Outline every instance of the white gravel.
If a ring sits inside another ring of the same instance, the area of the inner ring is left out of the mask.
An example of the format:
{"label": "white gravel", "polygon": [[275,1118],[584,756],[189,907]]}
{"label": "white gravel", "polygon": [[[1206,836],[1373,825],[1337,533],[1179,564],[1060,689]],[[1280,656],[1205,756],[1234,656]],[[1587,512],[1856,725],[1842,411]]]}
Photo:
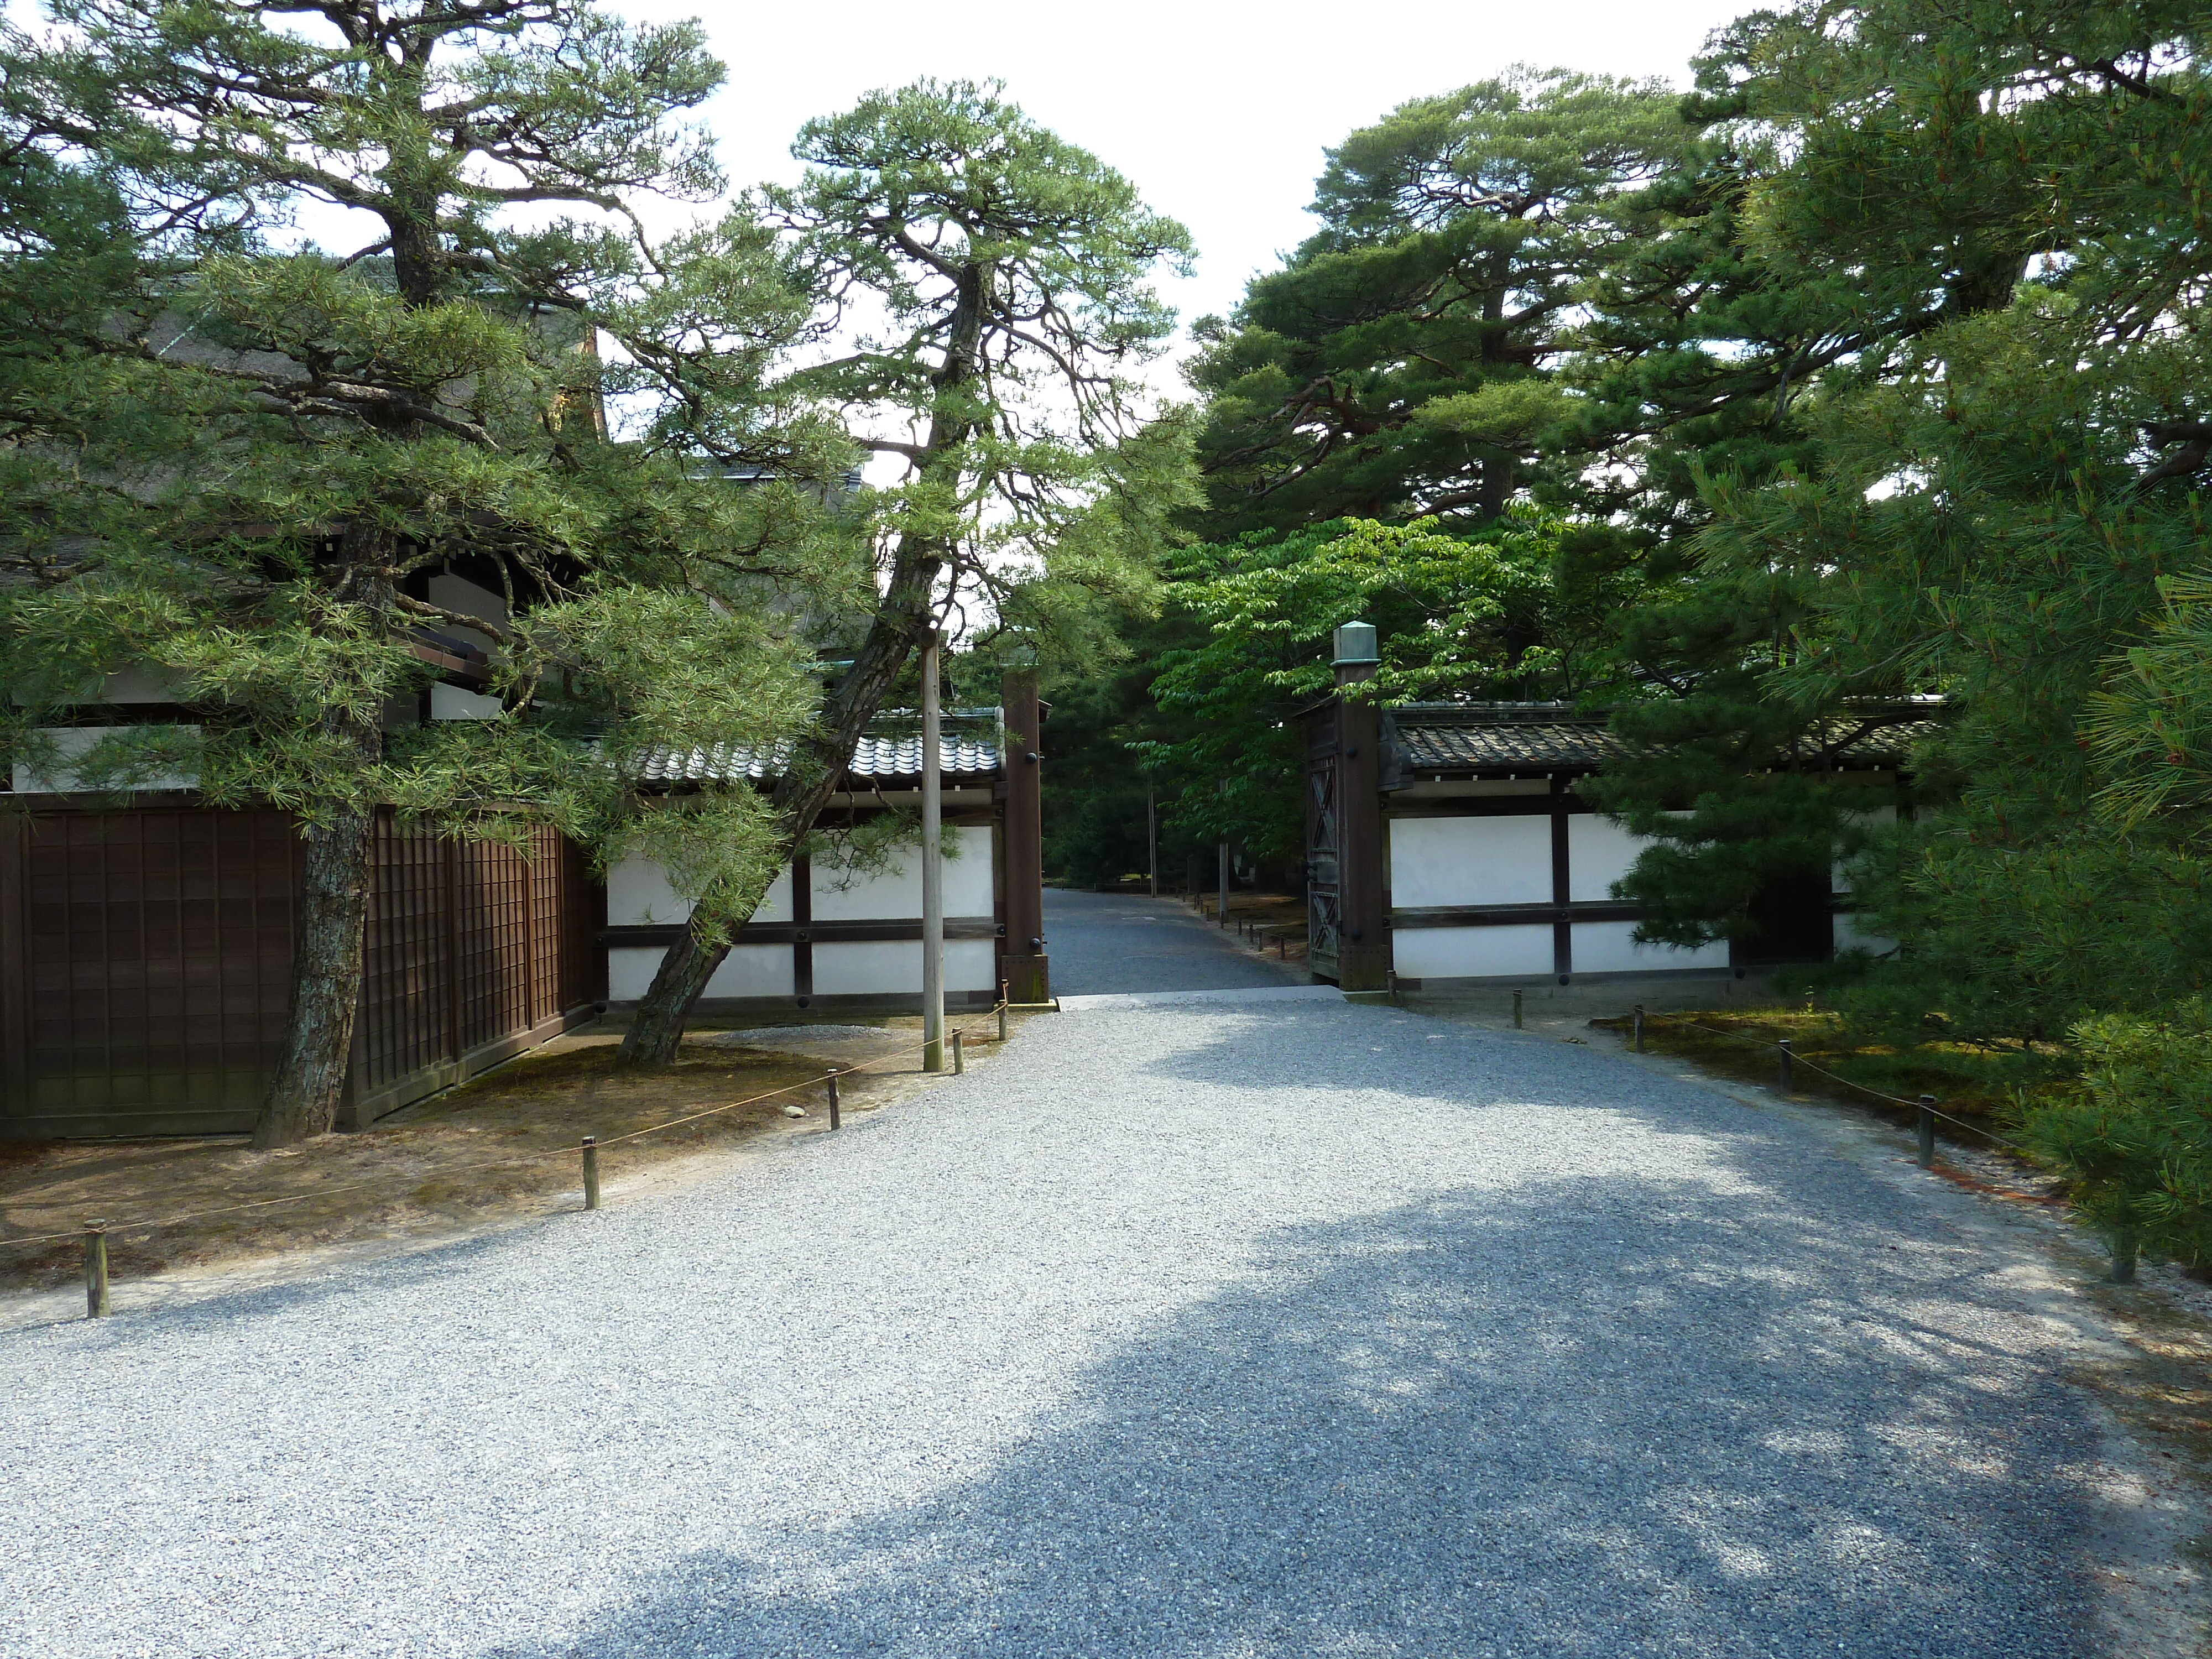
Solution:
{"label": "white gravel", "polygon": [[0,1654],[74,1656],[1848,1656],[2030,1659],[2148,1650],[2113,1623],[2108,1567],[2144,1581],[2185,1520],[2179,1492],[2145,1483],[2083,1377],[2113,1346],[2021,1229],[1855,1129],[1809,1126],[1588,1051],[1376,1008],[1272,1001],[1091,1008],[1034,1018],[1008,1051],[890,1109],[695,1186],[429,1252],[185,1304],[68,1323],[0,1334],[9,1540],[0,1557]]}

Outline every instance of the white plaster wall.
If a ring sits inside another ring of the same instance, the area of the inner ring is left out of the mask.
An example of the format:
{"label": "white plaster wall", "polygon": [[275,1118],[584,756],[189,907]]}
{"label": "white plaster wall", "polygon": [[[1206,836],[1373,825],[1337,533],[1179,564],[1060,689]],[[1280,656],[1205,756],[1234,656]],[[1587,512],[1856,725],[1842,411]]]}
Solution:
{"label": "white plaster wall", "polygon": [[[112,730],[137,728],[75,727],[44,728],[42,734],[54,742],[52,772],[40,772],[27,763],[16,762],[12,769],[12,788],[18,793],[79,793],[89,788],[70,762],[85,755]],[[137,790],[179,790],[197,787],[198,773],[151,772],[122,787]],[[185,726],[173,729],[197,735],[198,726]]]}
{"label": "white plaster wall", "polygon": [[1611,884],[1622,878],[1650,841],[1602,817],[1586,813],[1571,816],[1568,821],[1570,898],[1576,902],[1612,900]]}
{"label": "white plaster wall", "polygon": [[[818,995],[900,994],[919,995],[922,988],[922,947],[920,940],[906,941],[817,943],[813,948],[814,992]],[[945,985],[948,992],[995,990],[994,946],[989,940],[954,940],[945,945]]]}
{"label": "white plaster wall", "polygon": [[[716,998],[789,996],[794,994],[792,946],[787,945],[735,945],[708,981],[703,995]],[[641,999],[658,969],[665,947],[659,946],[617,946],[608,951],[609,998],[618,1002]]]}
{"label": "white plaster wall", "polygon": [[1572,969],[1577,974],[1696,969],[1726,969],[1731,956],[1727,942],[1722,941],[1694,949],[1638,945],[1632,939],[1635,924],[1629,922],[1578,922],[1572,925]]}
{"label": "white plaster wall", "polygon": [[[609,926],[671,925],[689,918],[690,906],[670,888],[663,867],[652,861],[633,856],[610,868],[606,879]],[[763,922],[790,921],[790,872],[786,868],[773,882],[753,920]]]}
{"label": "white plaster wall", "polygon": [[497,697],[483,695],[441,682],[434,682],[430,688],[430,718],[434,720],[492,720],[501,717],[504,707]]}
{"label": "white plaster wall", "polygon": [[[1393,819],[1389,825],[1391,904],[1395,908],[1422,908],[1462,905],[1547,902],[1552,899],[1550,821],[1546,815]],[[1454,929],[1464,933],[1498,933],[1501,929]],[[1409,974],[1423,971],[1401,966],[1399,971]]]}
{"label": "white plaster wall", "polygon": [[113,703],[172,703],[179,701],[174,691],[152,671],[134,665],[106,676],[98,694],[100,701]]}
{"label": "white plaster wall", "polygon": [[1549,975],[1553,969],[1553,929],[1549,924],[1393,929],[1393,965],[1396,973],[1406,977],[1430,978]]}
{"label": "white plaster wall", "polygon": [[1893,938],[1862,930],[1860,919],[1849,913],[1837,913],[1832,919],[1834,948],[1838,954],[1852,949],[1863,950],[1877,956],[1883,955],[1896,949],[1898,942]]}
{"label": "white plaster wall", "polygon": [[[1888,825],[1896,822],[1897,811],[1893,804],[1874,808],[1848,812],[1842,815],[1852,823],[1869,828]],[[1843,893],[1851,890],[1844,861],[1838,858],[1833,864],[1832,872],[1832,892]],[[1838,937],[1838,949],[1844,948],[1840,931]],[[1843,920],[1838,916],[1838,929]]]}
{"label": "white plaster wall", "polygon": [[[884,872],[857,881],[841,892],[831,884],[835,872],[815,871],[811,909],[814,921],[918,920],[922,914],[920,848],[902,850],[896,863]],[[949,917],[988,917],[994,914],[991,830],[988,825],[957,827],[954,831],[960,854],[943,861],[945,913]]]}
{"label": "white plaster wall", "polygon": [[[428,578],[428,596],[430,602],[447,610],[486,619],[504,630],[509,620],[504,597],[459,576],[441,572]],[[489,653],[494,648],[489,635],[454,624],[432,623]]]}

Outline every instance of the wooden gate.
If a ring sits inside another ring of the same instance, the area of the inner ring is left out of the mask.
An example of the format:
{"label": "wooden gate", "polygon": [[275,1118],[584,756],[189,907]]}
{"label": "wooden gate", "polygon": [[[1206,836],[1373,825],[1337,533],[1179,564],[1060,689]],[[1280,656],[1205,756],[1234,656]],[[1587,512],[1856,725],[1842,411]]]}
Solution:
{"label": "wooden gate", "polygon": [[1316,714],[1309,722],[1306,777],[1306,864],[1310,970],[1318,977],[1334,981],[1339,975],[1339,954],[1342,925],[1340,750],[1334,707]]}

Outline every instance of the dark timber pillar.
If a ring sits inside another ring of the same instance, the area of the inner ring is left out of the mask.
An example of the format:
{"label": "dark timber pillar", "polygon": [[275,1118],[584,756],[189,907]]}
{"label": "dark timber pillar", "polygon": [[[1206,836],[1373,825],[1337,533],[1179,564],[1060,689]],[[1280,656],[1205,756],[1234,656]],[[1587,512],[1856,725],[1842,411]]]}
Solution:
{"label": "dark timber pillar", "polygon": [[1006,937],[1000,975],[1008,981],[1010,1000],[1018,1003],[1042,1003],[1050,1000],[1049,978],[1042,915],[1041,777],[1042,765],[1042,714],[1034,670],[1018,670],[1005,676],[1001,692],[1006,730],[1005,828],[1006,867]]}
{"label": "dark timber pillar", "polygon": [[1339,693],[1335,704],[1339,763],[1339,859],[1341,931],[1337,956],[1337,984],[1345,992],[1387,990],[1392,960],[1384,901],[1383,839],[1380,796],[1379,711],[1372,701],[1347,695],[1352,688],[1374,678],[1379,659],[1373,625],[1354,622],[1336,629],[1334,665]]}

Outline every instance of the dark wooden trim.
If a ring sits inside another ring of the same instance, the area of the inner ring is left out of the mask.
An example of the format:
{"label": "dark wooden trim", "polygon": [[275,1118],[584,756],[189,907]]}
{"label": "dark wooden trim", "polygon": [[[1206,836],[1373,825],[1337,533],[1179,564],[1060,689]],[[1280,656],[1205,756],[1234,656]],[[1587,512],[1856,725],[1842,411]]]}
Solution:
{"label": "dark wooden trim", "polygon": [[471,681],[478,685],[488,684],[491,677],[489,665],[473,663],[420,641],[408,643],[408,653],[419,661],[439,669],[449,676]]}
{"label": "dark wooden trim", "polygon": [[1000,687],[1006,739],[1001,769],[1008,788],[1003,811],[1006,945],[1000,963],[1010,982],[1010,997],[1017,1002],[1042,1003],[1050,999],[1049,969],[1042,902],[1042,781],[1044,750],[1043,720],[1034,670],[1018,670],[1004,675]]}
{"label": "dark wooden trim", "polygon": [[1574,902],[1563,906],[1554,903],[1477,905],[1394,909],[1389,917],[1393,929],[1403,929],[1612,921],[1635,921],[1643,919],[1640,907],[1630,902]]}
{"label": "dark wooden trim", "polygon": [[[746,924],[734,932],[732,945],[790,945],[799,946],[836,943],[919,941],[922,937],[921,919],[870,920],[820,921],[803,927],[795,922]],[[599,941],[610,949],[672,945],[685,930],[681,924],[611,926],[599,930]],[[946,919],[944,936],[949,940],[973,940],[1000,938],[1000,926],[991,917],[963,917]]]}
{"label": "dark wooden trim", "polygon": [[1525,816],[1552,816],[1560,812],[1559,802],[1564,799],[1569,814],[1594,814],[1597,810],[1571,795],[1525,795],[1430,800],[1386,806],[1385,815],[1392,820]]}
{"label": "dark wooden trim", "polygon": [[[813,993],[813,973],[811,858],[802,853],[795,854],[790,866],[790,900],[793,995],[800,999],[810,999]],[[734,942],[744,942],[749,928],[740,927]]]}
{"label": "dark wooden trim", "polygon": [[1569,822],[1572,809],[1568,803],[1568,779],[1556,774],[1552,780],[1550,841],[1553,896],[1557,918],[1553,924],[1553,972],[1564,981],[1572,974],[1572,925],[1570,916],[1571,886]]}
{"label": "dark wooden trim", "polygon": [[0,1109],[27,1111],[30,1103],[29,1073],[29,980],[27,958],[29,948],[24,906],[24,884],[28,819],[9,815],[0,817]]}

